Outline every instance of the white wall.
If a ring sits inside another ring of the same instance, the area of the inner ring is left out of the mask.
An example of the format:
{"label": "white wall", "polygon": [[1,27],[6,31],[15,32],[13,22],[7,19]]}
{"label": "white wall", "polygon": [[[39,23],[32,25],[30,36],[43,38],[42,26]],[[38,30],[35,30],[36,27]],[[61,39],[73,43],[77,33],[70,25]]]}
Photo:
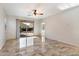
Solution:
{"label": "white wall", "polygon": [[57,40],[67,43],[74,45],[79,46],[79,7],[74,8],[69,10],[67,10],[54,16],[53,15],[49,17],[48,16],[45,20],[44,18],[44,22],[46,23],[46,29],[45,27],[46,33],[46,37],[53,40]]}
{"label": "white wall", "polygon": [[42,19],[35,19],[34,22],[34,34],[37,35],[41,34],[41,25]]}
{"label": "white wall", "polygon": [[7,39],[16,39],[16,17],[12,16],[7,16]]}
{"label": "white wall", "polygon": [[[19,20],[18,22],[19,19],[22,20],[20,19],[24,20],[22,19],[27,20],[33,20],[31,19],[30,19],[22,17],[21,18],[17,16],[7,16],[7,28],[6,32],[7,36],[6,34],[7,40],[12,39],[16,39],[16,35],[18,40],[19,34],[19,27],[18,29],[19,26]],[[18,20],[17,21],[18,25],[18,26],[17,26],[16,21],[17,18]],[[16,30],[16,25],[17,27],[17,28]],[[17,34],[18,34],[18,35],[17,36]]]}
{"label": "white wall", "polygon": [[5,32],[5,28],[6,16],[4,11],[2,7],[0,5],[0,50],[2,48],[5,43],[6,39]]}

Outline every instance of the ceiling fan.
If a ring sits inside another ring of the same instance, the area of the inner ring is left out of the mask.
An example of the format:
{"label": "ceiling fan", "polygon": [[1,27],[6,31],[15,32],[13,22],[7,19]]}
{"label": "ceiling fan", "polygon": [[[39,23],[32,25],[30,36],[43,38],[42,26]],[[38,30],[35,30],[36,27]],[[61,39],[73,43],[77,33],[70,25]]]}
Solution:
{"label": "ceiling fan", "polygon": [[36,15],[34,16],[39,15],[43,15],[43,13],[38,13],[36,9],[34,10],[33,11],[33,15]]}

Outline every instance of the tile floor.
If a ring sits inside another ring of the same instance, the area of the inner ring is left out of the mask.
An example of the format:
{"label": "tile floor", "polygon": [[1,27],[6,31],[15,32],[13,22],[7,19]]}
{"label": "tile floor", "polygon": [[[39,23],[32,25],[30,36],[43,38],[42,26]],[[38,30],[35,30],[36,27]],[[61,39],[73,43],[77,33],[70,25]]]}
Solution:
{"label": "tile floor", "polygon": [[10,40],[6,40],[8,41],[6,42],[4,47],[0,50],[0,56],[79,56],[79,48],[68,44],[63,43],[58,41],[47,39],[46,40],[46,41],[42,43],[40,38],[39,37],[32,40],[34,40],[34,45],[32,46],[27,47],[23,48],[19,48],[19,41],[14,39]]}

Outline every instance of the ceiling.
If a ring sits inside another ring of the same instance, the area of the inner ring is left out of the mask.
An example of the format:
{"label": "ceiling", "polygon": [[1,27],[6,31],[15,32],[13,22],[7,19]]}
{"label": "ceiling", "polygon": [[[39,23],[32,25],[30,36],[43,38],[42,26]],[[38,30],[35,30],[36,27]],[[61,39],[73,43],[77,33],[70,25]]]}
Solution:
{"label": "ceiling", "polygon": [[[7,15],[16,16],[30,18],[41,18],[39,19],[44,18],[51,15],[55,15],[55,14],[60,12],[64,10],[60,10],[62,9],[58,7],[60,6],[64,6],[65,5],[63,4],[68,5],[68,3],[3,3],[5,4],[1,4],[5,10],[5,11]],[[39,10],[37,11],[43,13],[44,15],[37,16],[33,16],[32,11],[33,13],[34,8],[35,9]]]}

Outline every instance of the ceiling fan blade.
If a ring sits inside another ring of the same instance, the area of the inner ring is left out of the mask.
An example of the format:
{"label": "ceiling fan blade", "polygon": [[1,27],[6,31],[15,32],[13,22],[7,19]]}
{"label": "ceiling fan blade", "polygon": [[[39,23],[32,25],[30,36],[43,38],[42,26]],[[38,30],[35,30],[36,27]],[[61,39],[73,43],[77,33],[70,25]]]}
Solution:
{"label": "ceiling fan blade", "polygon": [[43,13],[35,13],[38,15],[43,15]]}
{"label": "ceiling fan blade", "polygon": [[40,13],[40,15],[43,15],[43,13]]}

